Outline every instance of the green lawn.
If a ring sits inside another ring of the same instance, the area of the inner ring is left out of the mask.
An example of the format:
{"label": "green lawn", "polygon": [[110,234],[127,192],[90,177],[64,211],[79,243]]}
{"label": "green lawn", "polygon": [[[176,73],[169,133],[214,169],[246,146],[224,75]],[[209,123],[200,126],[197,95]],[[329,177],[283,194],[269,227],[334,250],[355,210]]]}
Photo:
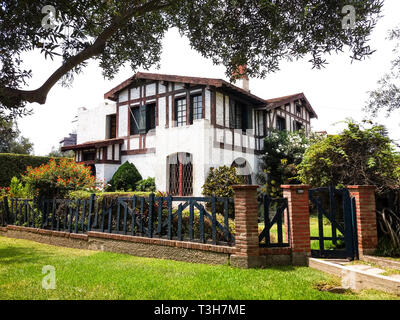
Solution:
{"label": "green lawn", "polygon": [[[349,292],[338,294],[316,290],[321,287],[338,286],[338,280],[321,272],[305,267],[284,267],[259,270],[245,270],[224,266],[214,266],[145,258],[140,258],[127,255],[56,247],[23,240],[0,237],[0,299],[225,299],[229,300],[236,299],[399,299],[399,297],[376,291],[364,291],[359,294]],[[42,289],[42,268],[45,264],[55,266],[57,288],[53,290]]]}

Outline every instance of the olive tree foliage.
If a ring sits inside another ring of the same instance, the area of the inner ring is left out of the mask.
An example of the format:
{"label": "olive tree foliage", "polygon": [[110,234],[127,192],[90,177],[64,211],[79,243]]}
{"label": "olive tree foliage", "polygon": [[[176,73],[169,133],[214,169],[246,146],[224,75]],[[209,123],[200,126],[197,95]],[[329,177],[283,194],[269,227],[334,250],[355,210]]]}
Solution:
{"label": "olive tree foliage", "polygon": [[400,109],[400,27],[390,31],[388,38],[393,41],[397,41],[394,51],[397,56],[392,62],[391,70],[382,77],[378,82],[378,88],[369,92],[369,99],[365,108],[366,111],[373,116],[377,116],[380,111],[385,110],[388,117],[393,111]]}
{"label": "olive tree foliage", "polygon": [[307,149],[301,162],[297,167],[299,180],[314,187],[328,186],[345,187],[348,185],[372,185],[376,186],[376,193],[380,195],[400,189],[400,153],[396,151],[393,143],[387,135],[387,132],[384,126],[367,121],[363,124],[359,124],[351,120],[347,120],[347,128],[343,130],[340,134],[330,135],[316,143],[312,145]]}
{"label": "olive tree foliage", "polygon": [[[106,78],[112,78],[121,66],[128,62],[133,70],[159,65],[163,36],[169,29],[175,27],[188,38],[192,47],[214,63],[225,65],[228,77],[241,65],[246,64],[249,76],[264,77],[270,72],[278,70],[280,61],[303,58],[308,54],[313,67],[322,67],[326,62],[323,57],[329,53],[341,51],[347,46],[352,50],[352,59],[361,59],[374,51],[367,45],[368,37],[376,24],[382,7],[382,0],[355,0],[321,1],[299,0],[287,1],[271,0],[73,0],[0,0],[0,108],[2,116],[26,113],[26,102],[44,104],[51,88],[60,81],[65,85],[70,84],[75,74],[82,72],[89,59],[94,59],[98,61]],[[61,64],[38,89],[29,88],[29,80],[32,76],[31,70],[24,64],[23,57],[35,50],[40,50],[44,59],[61,58]],[[342,22],[345,17],[341,10],[348,4],[355,8],[356,17],[354,28],[342,28]],[[47,5],[53,6],[55,11],[54,29],[41,24],[46,16],[41,9]]]}

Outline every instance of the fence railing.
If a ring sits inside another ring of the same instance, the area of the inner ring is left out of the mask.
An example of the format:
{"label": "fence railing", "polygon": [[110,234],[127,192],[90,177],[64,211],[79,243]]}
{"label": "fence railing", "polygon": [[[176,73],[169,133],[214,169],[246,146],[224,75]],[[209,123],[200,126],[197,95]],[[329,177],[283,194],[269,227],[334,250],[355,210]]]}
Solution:
{"label": "fence railing", "polygon": [[[259,203],[262,214],[262,219],[263,229],[259,235],[259,243],[260,247],[265,247],[269,248],[276,247],[290,247],[289,238],[290,231],[289,228],[289,221],[288,202],[286,198],[272,199],[269,196],[265,195],[259,198]],[[286,211],[286,217],[284,216]]]}
{"label": "fence railing", "polygon": [[235,241],[234,234],[234,211],[232,198],[202,197],[156,197],[153,193],[148,197],[135,196],[128,198],[110,198],[96,199],[94,194],[88,199],[67,200],[63,199],[48,199],[40,201],[36,199],[5,199],[0,207],[0,222],[4,225],[15,225],[76,233],[85,233],[93,231],[154,238],[154,237],[172,240],[229,245],[233,245]]}

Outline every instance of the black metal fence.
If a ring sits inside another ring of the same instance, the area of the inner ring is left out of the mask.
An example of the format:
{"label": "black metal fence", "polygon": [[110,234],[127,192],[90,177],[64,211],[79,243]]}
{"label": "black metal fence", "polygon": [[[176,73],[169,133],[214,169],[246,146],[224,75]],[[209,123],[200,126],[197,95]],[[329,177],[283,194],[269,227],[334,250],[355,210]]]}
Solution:
{"label": "black metal fence", "polygon": [[[259,225],[262,229],[259,235],[259,241],[260,247],[265,247],[269,248],[276,247],[290,247],[289,238],[290,231],[289,228],[289,219],[288,202],[286,198],[271,199],[269,196],[265,195],[258,198],[259,202]],[[286,219],[285,216],[285,211],[286,213]]]}
{"label": "black metal fence", "polygon": [[155,237],[173,240],[203,243],[210,243],[216,245],[234,245],[234,225],[233,198],[203,197],[156,197],[153,193],[148,197],[135,196],[127,198],[103,198],[98,200],[94,194],[88,199],[78,199],[74,200],[60,199],[48,199],[40,201],[36,199],[10,199],[4,198],[0,206],[0,222],[3,226],[8,225],[15,225],[75,233],[85,233],[92,231],[147,237],[151,238]]}

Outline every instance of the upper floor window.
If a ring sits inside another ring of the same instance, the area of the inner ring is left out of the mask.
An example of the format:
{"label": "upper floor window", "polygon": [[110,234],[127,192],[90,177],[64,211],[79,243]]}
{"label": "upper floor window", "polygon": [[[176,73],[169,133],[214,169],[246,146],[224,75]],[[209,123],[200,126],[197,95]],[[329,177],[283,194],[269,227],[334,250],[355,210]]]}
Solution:
{"label": "upper floor window", "polygon": [[186,98],[180,98],[175,100],[175,117],[177,124],[178,127],[181,126],[187,125],[186,101]]}
{"label": "upper floor window", "polygon": [[301,122],[295,121],[295,130],[298,131],[303,129],[303,124]]}
{"label": "upper floor window", "polygon": [[301,117],[301,112],[302,114],[301,110],[301,106],[300,105],[296,105],[296,112],[297,116]]}
{"label": "upper floor window", "polygon": [[202,119],[203,108],[202,105],[202,95],[196,95],[191,97],[191,103],[193,118],[194,120],[201,119]]}
{"label": "upper floor window", "polygon": [[110,115],[108,115],[106,119],[107,119],[107,123],[106,126],[107,130],[107,134],[106,138],[109,139],[117,138],[116,137],[116,115],[114,114]]}
{"label": "upper floor window", "polygon": [[238,102],[232,99],[230,99],[229,117],[230,121],[230,128],[237,129],[241,129],[245,131],[252,128],[252,109],[248,106]]}
{"label": "upper floor window", "polygon": [[282,131],[286,130],[286,119],[282,117],[278,116],[277,115],[276,129],[280,131]]}
{"label": "upper floor window", "polygon": [[156,107],[155,103],[130,108],[130,135],[145,134],[151,129],[155,129],[156,125],[155,116]]}

